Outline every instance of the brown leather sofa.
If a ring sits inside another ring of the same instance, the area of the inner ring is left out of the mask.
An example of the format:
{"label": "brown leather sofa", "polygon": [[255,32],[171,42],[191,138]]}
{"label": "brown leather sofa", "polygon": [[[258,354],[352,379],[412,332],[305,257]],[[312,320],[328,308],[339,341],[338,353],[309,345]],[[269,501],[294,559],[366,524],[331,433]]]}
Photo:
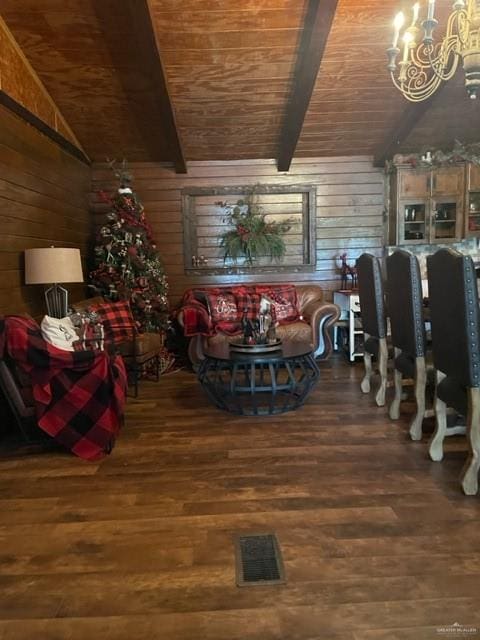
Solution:
{"label": "brown leather sofa", "polygon": [[[341,311],[337,305],[324,301],[322,288],[317,285],[295,285],[297,296],[297,304],[301,319],[287,324],[281,324],[277,329],[277,335],[284,341],[310,341],[315,358],[327,359],[333,349],[329,330],[338,319]],[[204,358],[204,349],[207,345],[229,340],[231,336],[219,331],[211,335],[203,335],[199,334],[190,336],[188,352],[191,363],[196,367]],[[203,287],[198,289],[192,289],[184,295],[184,300],[194,298],[196,302],[204,307],[206,313],[209,313],[208,306],[205,300],[205,291],[209,288]],[[184,328],[184,314],[185,306],[181,306],[177,313],[177,319],[181,327]],[[221,287],[221,289],[235,290],[235,286]],[[251,285],[252,291],[257,286],[266,287],[265,285]],[[272,284],[271,287],[275,288],[276,284]]]}

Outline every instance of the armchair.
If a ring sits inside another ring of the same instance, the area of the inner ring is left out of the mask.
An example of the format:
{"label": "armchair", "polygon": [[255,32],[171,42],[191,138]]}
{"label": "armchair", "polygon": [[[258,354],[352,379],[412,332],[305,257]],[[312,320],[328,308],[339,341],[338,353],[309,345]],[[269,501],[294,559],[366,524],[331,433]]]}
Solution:
{"label": "armchair", "polygon": [[[148,332],[139,334],[129,310],[129,320],[122,319],[122,324],[116,324],[109,319],[106,334],[107,343],[111,338],[111,334],[120,332],[124,337],[120,340],[115,340],[115,345],[118,352],[122,357],[128,373],[131,374],[134,390],[134,397],[138,397],[138,385],[140,376],[144,366],[148,363],[153,363],[157,382],[160,371],[160,353],[162,349],[162,336],[158,333]],[[75,311],[80,312],[89,309],[101,309],[107,302],[103,297],[98,296],[93,298],[84,300],[71,305]],[[105,318],[101,318],[105,325]]]}
{"label": "armchair", "polygon": [[106,351],[92,350],[70,351],[59,349],[43,339],[39,326],[32,319],[18,316],[8,316],[0,321],[0,387],[5,395],[22,434],[27,441],[37,438],[38,431],[44,432],[59,444],[79,457],[90,460],[98,460],[111,451],[123,420],[123,407],[125,398],[126,378],[125,369],[121,358],[109,355]]}

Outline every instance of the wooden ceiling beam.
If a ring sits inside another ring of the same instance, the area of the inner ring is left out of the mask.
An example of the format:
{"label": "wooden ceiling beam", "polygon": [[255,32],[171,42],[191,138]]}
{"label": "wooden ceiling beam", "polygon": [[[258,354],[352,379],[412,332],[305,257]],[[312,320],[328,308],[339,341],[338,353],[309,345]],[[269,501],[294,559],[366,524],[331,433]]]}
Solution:
{"label": "wooden ceiling beam", "polygon": [[293,157],[313,91],[337,6],[339,0],[308,0],[303,30],[299,46],[299,51],[294,73],[294,82],[289,101],[287,105],[283,127],[280,136],[280,144],[277,167],[279,171],[288,171]]}
{"label": "wooden ceiling beam", "polygon": [[[168,87],[166,76],[161,59],[159,49],[148,0],[124,0],[118,4],[114,14],[109,9],[109,4],[93,1],[94,10],[105,32],[105,40],[109,48],[112,60],[116,67],[137,126],[151,155],[153,160],[165,161],[165,150],[168,154],[168,161],[173,162],[176,173],[187,173],[187,167]],[[156,126],[146,114],[147,102],[154,105],[155,115],[161,126]],[[119,42],[116,29],[119,24],[123,33],[129,33],[130,37],[122,44],[123,51],[119,51]],[[130,72],[133,67],[135,78],[132,82],[132,74],[125,71],[125,49],[131,61]]]}
{"label": "wooden ceiling beam", "polygon": [[65,151],[85,164],[90,165],[90,160],[81,147],[76,145],[70,140],[54,129],[35,114],[2,90],[0,90],[0,105],[2,105],[21,118],[30,125],[49,138]]}
{"label": "wooden ceiling beam", "polygon": [[384,167],[386,160],[391,159],[398,151],[400,146],[412,131],[420,120],[431,107],[433,103],[437,101],[447,83],[443,82],[430,98],[421,102],[409,102],[406,108],[396,121],[385,137],[383,141],[374,154],[374,159],[373,163],[375,167]]}

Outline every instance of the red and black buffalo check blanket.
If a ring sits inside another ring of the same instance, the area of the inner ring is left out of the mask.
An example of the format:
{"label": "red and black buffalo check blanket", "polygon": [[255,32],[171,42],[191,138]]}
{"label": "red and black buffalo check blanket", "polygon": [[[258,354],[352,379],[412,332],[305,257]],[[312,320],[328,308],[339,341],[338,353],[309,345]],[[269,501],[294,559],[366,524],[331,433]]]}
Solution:
{"label": "red and black buffalo check blanket", "polygon": [[39,427],[61,445],[83,459],[98,460],[111,452],[123,420],[123,410],[126,392],[126,370],[121,356],[113,356],[104,351],[64,351],[44,341],[39,327],[32,319],[16,316],[8,316],[0,320],[0,359],[7,354],[14,363],[30,377]]}

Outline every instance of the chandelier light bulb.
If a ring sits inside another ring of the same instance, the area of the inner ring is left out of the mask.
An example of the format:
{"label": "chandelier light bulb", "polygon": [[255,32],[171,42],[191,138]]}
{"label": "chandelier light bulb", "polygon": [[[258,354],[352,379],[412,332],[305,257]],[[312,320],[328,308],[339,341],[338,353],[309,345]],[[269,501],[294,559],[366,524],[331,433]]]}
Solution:
{"label": "chandelier light bulb", "polygon": [[394,34],[392,44],[392,48],[395,48],[397,45],[401,28],[403,27],[405,20],[403,12],[398,12],[400,13],[397,13],[394,19],[393,26],[394,24]]}
{"label": "chandelier light bulb", "polygon": [[394,19],[394,27],[399,30],[403,27],[405,20],[404,15],[402,11],[401,11],[396,14],[396,15]]}
{"label": "chandelier light bulb", "polygon": [[408,31],[406,31],[403,36],[404,47],[403,54],[403,63],[406,63],[408,58],[409,46],[410,44],[413,40],[413,35]]}
{"label": "chandelier light bulb", "polygon": [[418,20],[419,14],[420,5],[417,1],[413,6],[412,10],[413,14],[413,17],[411,27],[414,27],[416,24]]}

